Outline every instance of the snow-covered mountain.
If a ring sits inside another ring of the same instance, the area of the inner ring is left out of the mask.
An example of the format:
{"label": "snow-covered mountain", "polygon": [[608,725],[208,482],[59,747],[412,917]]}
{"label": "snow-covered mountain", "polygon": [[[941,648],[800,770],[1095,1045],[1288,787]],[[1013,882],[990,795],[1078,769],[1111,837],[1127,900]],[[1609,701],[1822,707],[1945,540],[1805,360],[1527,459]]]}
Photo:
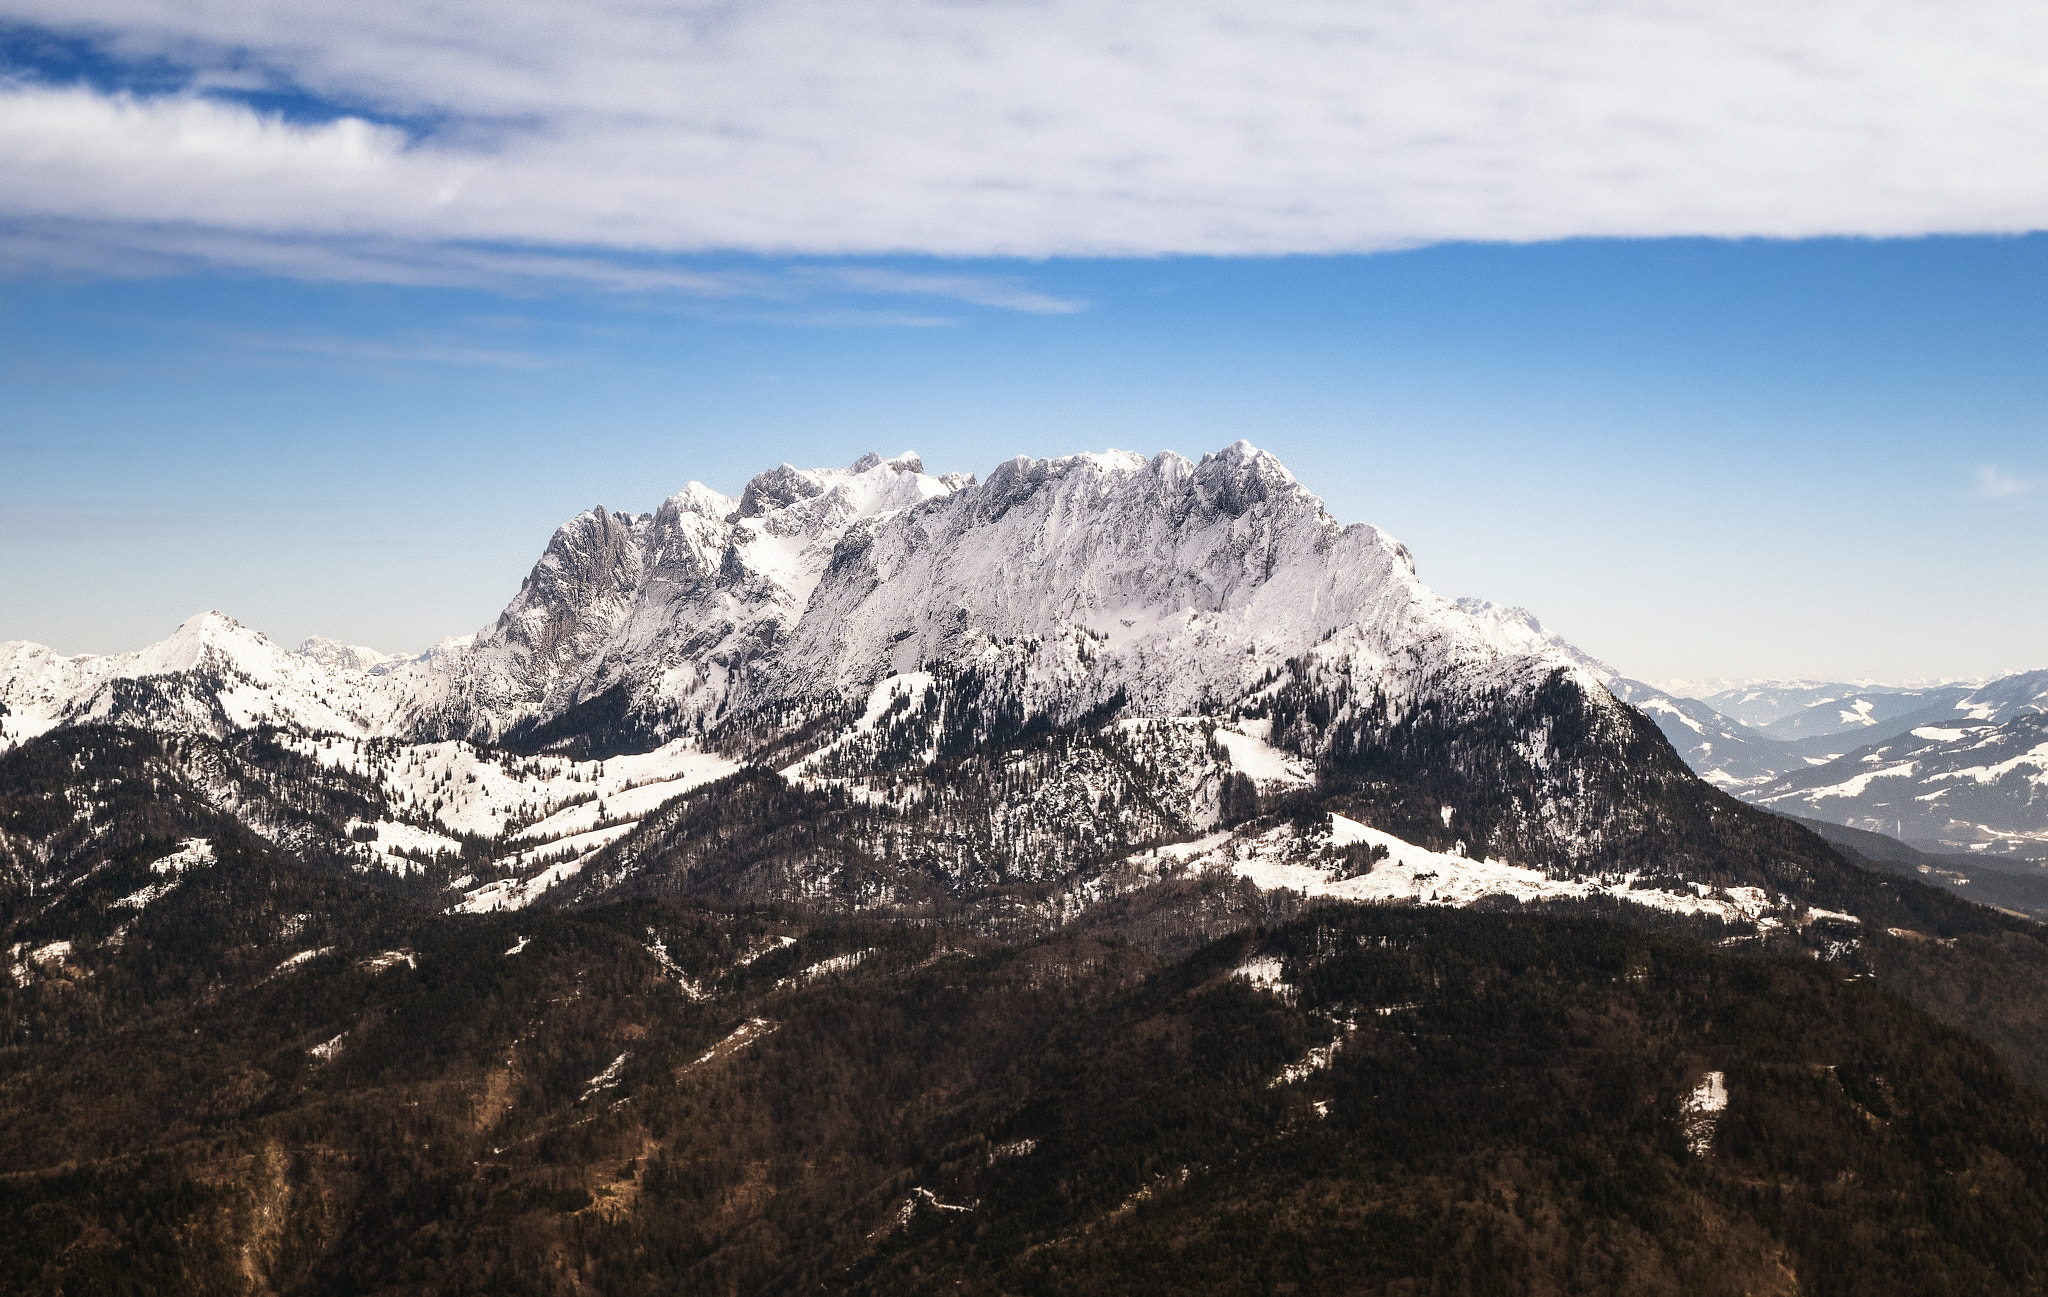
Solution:
{"label": "snow-covered mountain", "polygon": [[[192,618],[167,641],[130,655],[66,658],[31,644],[0,647],[0,724],[8,742],[74,726],[116,724],[182,736],[168,757],[265,835],[350,865],[427,880],[472,909],[612,891],[728,871],[701,851],[732,840],[722,815],[792,816],[810,844],[729,878],[749,894],[920,904],[1020,885],[1065,887],[1052,914],[1153,844],[1222,833],[1180,863],[1225,870],[1278,853],[1295,866],[1347,870],[1357,843],[1407,842],[1423,895],[1482,895],[1509,870],[1528,895],[1646,897],[1650,880],[1747,887],[1787,905],[1817,875],[1756,831],[1717,846],[1714,800],[1620,693],[1674,724],[1699,720],[1668,699],[1644,696],[1521,610],[1443,597],[1422,584],[1406,548],[1368,524],[1342,525],[1272,456],[1241,441],[1199,461],[1113,452],[1005,462],[987,480],[926,474],[916,455],[868,456],[843,469],[765,471],[734,500],[693,482],[647,515],[592,508],[561,526],[504,614],[484,630],[408,660],[318,641],[290,651],[216,613]],[[1371,831],[1326,850],[1271,816],[1311,800]],[[1701,892],[1685,912],[1753,914]],[[746,781],[709,802],[692,791],[727,774]],[[1455,887],[1442,872],[1460,859],[1479,872]],[[1263,887],[1293,872],[1238,873]]]}
{"label": "snow-covered mountain", "polygon": [[1858,749],[1828,763],[1743,791],[1754,804],[1943,848],[2048,855],[2048,714],[2024,682],[2000,690],[1997,697],[1980,700],[1973,711],[1985,713],[1983,720],[1967,713]]}
{"label": "snow-covered mountain", "polygon": [[383,726],[392,709],[387,690],[368,675],[286,649],[219,612],[192,616],[163,641],[126,654],[63,656],[41,645],[16,641],[0,644],[0,724],[9,743],[72,724],[119,724],[148,729],[218,735],[268,725],[304,733],[368,734]]}
{"label": "snow-covered mountain", "polygon": [[775,469],[755,477],[737,501],[693,483],[649,515],[589,509],[561,527],[504,615],[476,635],[414,660],[317,639],[288,651],[216,612],[192,618],[165,641],[130,655],[66,658],[29,643],[0,646],[0,694],[16,736],[87,721],[221,732],[260,724],[361,737],[503,741],[608,699],[607,717],[631,716],[650,745],[767,709],[860,703],[879,680],[940,662],[1002,684],[1004,706],[1061,725],[1112,703],[1124,715],[1176,715],[1231,706],[1312,648],[1393,698],[1410,699],[1463,682],[1476,691],[1566,668],[1587,683],[1613,676],[1520,610],[1443,599],[1418,581],[1406,549],[1368,525],[1341,526],[1273,457],[1241,442],[1201,461],[1113,453],[1006,462],[987,481],[925,475],[917,456],[868,456],[844,470]]}
{"label": "snow-covered mountain", "polygon": [[562,527],[506,613],[467,648],[396,670],[390,731],[416,737],[519,738],[585,709],[646,739],[702,730],[766,710],[858,703],[877,681],[939,661],[1000,683],[1003,706],[1061,725],[1114,701],[1125,714],[1170,715],[1230,704],[1287,661],[1331,637],[1348,634],[1361,668],[1408,692],[1424,677],[1506,661],[1579,667],[1575,654],[1536,628],[1466,612],[1422,586],[1404,549],[1368,525],[1339,526],[1274,457],[1240,443],[1202,461],[1112,453],[1004,463],[986,481],[925,475],[917,456],[867,456],[845,470],[776,469],[753,478],[738,502],[694,483],[647,516],[588,510]]}
{"label": "snow-covered mountain", "polygon": [[386,653],[362,645],[349,645],[324,637],[311,637],[302,642],[295,653],[334,669],[381,674],[396,664],[411,660],[400,655]]}
{"label": "snow-covered mountain", "polygon": [[1978,686],[1967,683],[1915,686],[1815,681],[1756,681],[1695,695],[1699,702],[1773,740],[1788,742],[1831,735],[1865,736],[1862,741],[1903,732],[1915,725],[1942,718],[1955,703],[1973,693]]}

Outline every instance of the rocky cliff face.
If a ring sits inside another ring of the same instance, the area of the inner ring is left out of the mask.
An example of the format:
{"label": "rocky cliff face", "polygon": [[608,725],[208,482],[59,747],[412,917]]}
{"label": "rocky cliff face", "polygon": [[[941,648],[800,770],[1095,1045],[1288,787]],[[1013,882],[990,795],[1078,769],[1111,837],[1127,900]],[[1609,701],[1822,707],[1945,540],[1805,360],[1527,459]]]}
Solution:
{"label": "rocky cliff face", "polygon": [[1528,621],[1464,611],[1419,583],[1406,549],[1369,525],[1340,526],[1273,456],[1240,442],[1195,464],[1170,453],[1147,460],[1123,453],[1006,462],[984,483],[925,475],[915,457],[868,457],[844,470],[775,469],[752,480],[737,503],[694,484],[648,516],[589,510],[561,528],[508,611],[469,648],[393,673],[398,692],[389,726],[402,734],[496,738],[610,695],[660,737],[772,710],[860,700],[880,679],[940,663],[998,683],[1004,705],[1060,725],[1107,708],[1129,715],[1173,715],[1229,708],[1310,648],[1341,637],[1349,670],[1407,698],[1501,670],[1540,675],[1561,665],[1595,680],[1584,659]]}
{"label": "rocky cliff face", "polygon": [[848,528],[865,519],[902,510],[954,490],[961,482],[925,476],[915,455],[886,460],[873,454],[844,470],[801,471],[786,465],[755,477],[737,502],[693,482],[650,515],[624,515],[595,507],[564,524],[505,613],[468,646],[398,674],[391,728],[402,733],[495,739],[616,691],[632,709],[669,731],[701,725],[746,697],[755,677],[803,615],[811,593]]}

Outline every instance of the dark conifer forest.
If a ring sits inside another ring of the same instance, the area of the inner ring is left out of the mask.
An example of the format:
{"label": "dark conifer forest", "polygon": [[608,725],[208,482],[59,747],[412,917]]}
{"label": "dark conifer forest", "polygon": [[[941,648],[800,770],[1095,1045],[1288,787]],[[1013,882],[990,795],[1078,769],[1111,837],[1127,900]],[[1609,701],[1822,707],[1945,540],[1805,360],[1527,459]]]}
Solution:
{"label": "dark conifer forest", "polygon": [[[1747,812],[1733,867],[1803,871],[1877,919],[1773,940],[1630,906],[1443,908],[1313,902],[1209,877],[1160,883],[1054,929],[1013,931],[935,893],[873,910],[764,899],[763,873],[820,851],[864,858],[884,821],[858,803],[747,771],[671,808],[654,886],[565,908],[469,917],[260,838],[197,794],[190,752],[136,731],[85,728],[0,755],[0,821],[12,844],[72,863],[60,882],[9,884],[0,1073],[0,1291],[25,1294],[1529,1293],[2025,1293],[2048,1287],[2048,945],[2036,925],[1846,861],[1798,826]],[[1298,818],[1309,835],[1330,807],[1399,805],[1386,769],[1341,770],[1310,803],[1262,808],[1238,789],[1234,813]],[[348,814],[347,782],[326,775],[296,801],[310,824]],[[1071,735],[1016,737],[1009,779],[1085,741]],[[1720,807],[1705,789],[1697,812],[1664,802],[1667,832]],[[262,753],[227,753],[249,781],[260,782]],[[1134,804],[1133,836],[1169,832]],[[1339,867],[1366,873],[1379,861],[1358,849]]]}

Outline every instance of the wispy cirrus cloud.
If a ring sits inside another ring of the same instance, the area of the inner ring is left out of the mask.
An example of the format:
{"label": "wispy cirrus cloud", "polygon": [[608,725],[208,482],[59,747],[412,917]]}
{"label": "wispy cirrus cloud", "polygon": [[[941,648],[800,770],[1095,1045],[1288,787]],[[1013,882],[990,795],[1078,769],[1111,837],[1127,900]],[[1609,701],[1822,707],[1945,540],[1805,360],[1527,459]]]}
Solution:
{"label": "wispy cirrus cloud", "polygon": [[1997,465],[1985,464],[1977,467],[1975,471],[1976,489],[1975,494],[1982,499],[1999,499],[2029,494],[2037,490],[2037,483],[2012,475]]}
{"label": "wispy cirrus cloud", "polygon": [[464,340],[429,337],[390,337],[368,338],[323,333],[237,334],[227,338],[244,354],[267,354],[348,364],[395,365],[446,365],[516,370],[537,370],[557,367],[569,359],[562,354],[509,347],[480,345]]}
{"label": "wispy cirrus cloud", "polygon": [[[2048,226],[2048,86],[2048,8],[2009,1],[1961,7],[1894,0],[1560,5],[1139,0],[1109,8],[1076,0],[692,2],[660,7],[603,0],[566,12],[540,0],[503,0],[483,23],[466,3],[311,0],[285,8],[212,0],[0,0],[0,17],[151,69],[140,89],[25,61],[0,89],[0,216],[74,229],[68,249],[25,235],[7,256],[17,265],[99,241],[113,270],[206,234],[212,259],[264,275],[478,277],[716,295],[731,285],[645,264],[650,255],[741,251],[772,256],[1264,254],[1379,250],[1440,241],[1684,235],[1797,237],[2037,230]],[[890,288],[888,272],[838,269],[807,287],[932,296],[1001,309],[1056,313],[1071,305],[1027,286],[942,281]],[[166,92],[164,68],[185,68],[185,82]]]}
{"label": "wispy cirrus cloud", "polygon": [[0,274],[153,277],[199,272],[238,273],[306,281],[481,289],[520,295],[576,292],[784,306],[787,321],[925,325],[954,323],[949,318],[918,312],[816,306],[818,298],[911,298],[1038,314],[1065,314],[1086,309],[1086,302],[1029,288],[1011,276],[917,273],[867,266],[780,262],[755,269],[698,269],[643,254],[573,253],[546,249],[405,242],[397,239],[254,234],[186,226],[146,226],[0,218]]}
{"label": "wispy cirrus cloud", "polygon": [[942,275],[908,272],[872,267],[838,266],[799,269],[791,273],[794,279],[819,282],[862,293],[923,296],[1037,314],[1068,314],[1084,309],[1086,303],[1037,291],[1006,280],[964,275]]}

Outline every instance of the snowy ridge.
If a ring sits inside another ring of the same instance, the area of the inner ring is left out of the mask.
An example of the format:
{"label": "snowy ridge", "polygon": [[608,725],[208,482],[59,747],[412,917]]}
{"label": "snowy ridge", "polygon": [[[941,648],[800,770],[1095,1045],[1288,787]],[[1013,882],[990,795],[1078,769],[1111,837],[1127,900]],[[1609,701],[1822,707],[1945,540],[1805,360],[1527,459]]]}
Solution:
{"label": "snowy ridge", "polygon": [[[2038,854],[2048,843],[2048,713],[2016,710],[2007,721],[1965,719],[1946,724],[1918,726],[1904,734],[1851,751],[1832,761],[1741,791],[1746,798],[1768,808],[1943,847],[1974,852]],[[1976,708],[1995,715],[2000,709],[1988,700]]]}
{"label": "snowy ridge", "polygon": [[2048,671],[2030,671],[1984,681],[1918,686],[1873,686],[1818,682],[1751,682],[1708,695],[1710,701],[1763,723],[1762,729],[1734,720],[1698,699],[1674,696],[1637,681],[1613,679],[1608,688],[1651,718],[1697,775],[1757,806],[1921,842],[1933,848],[2002,854],[2037,854],[2048,841],[2048,759],[2039,726],[2048,709]]}

